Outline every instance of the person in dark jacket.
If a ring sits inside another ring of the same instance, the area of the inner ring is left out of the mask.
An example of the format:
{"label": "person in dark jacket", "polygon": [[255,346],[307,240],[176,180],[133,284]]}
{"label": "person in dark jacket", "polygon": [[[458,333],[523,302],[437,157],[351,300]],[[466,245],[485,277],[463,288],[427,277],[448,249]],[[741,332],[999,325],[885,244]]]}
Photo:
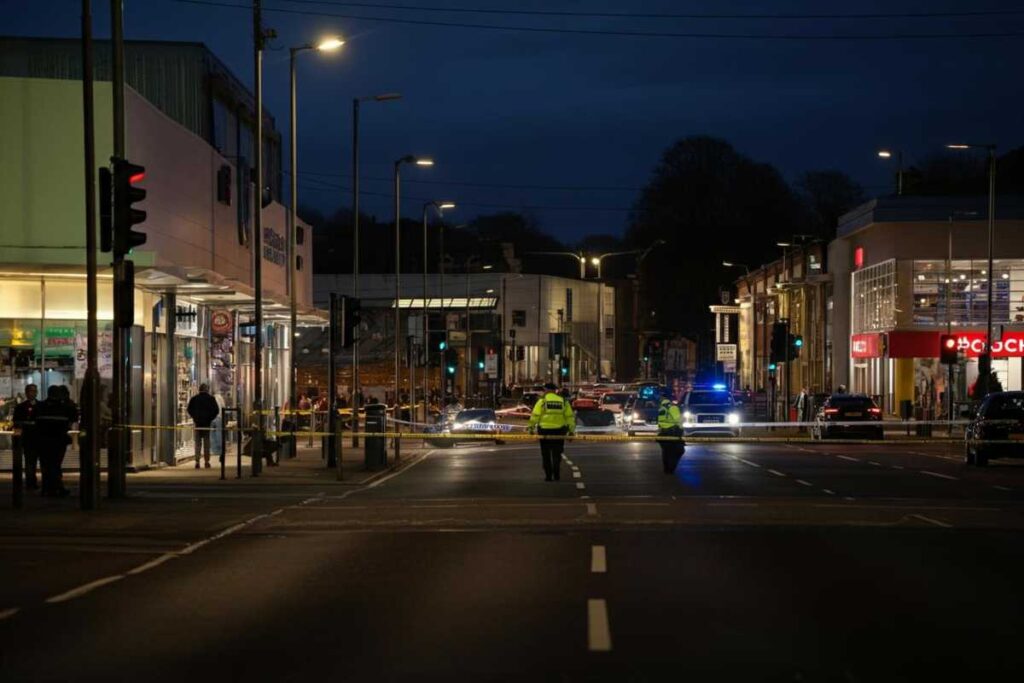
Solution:
{"label": "person in dark jacket", "polygon": [[41,495],[46,496],[64,497],[71,493],[62,485],[62,465],[69,439],[69,432],[72,422],[77,419],[77,408],[71,400],[65,398],[65,389],[60,386],[52,385],[47,389],[47,399],[36,406],[35,419],[35,441],[42,471],[42,486]]}
{"label": "person in dark jacket", "polygon": [[28,384],[25,388],[26,399],[16,406],[13,415],[13,425],[15,432],[13,440],[13,451],[16,458],[22,453],[24,460],[24,474],[26,487],[30,489],[38,489],[37,472],[38,453],[35,435],[36,431],[35,416],[38,404],[37,397],[38,389],[35,384]]}
{"label": "person in dark jacket", "polygon": [[210,425],[218,415],[220,411],[218,404],[209,391],[208,385],[204,383],[200,385],[198,393],[190,399],[186,410],[193,420],[195,428],[195,468],[200,468],[200,462],[201,454],[205,456],[205,468],[211,468],[210,455],[211,451],[210,432]]}

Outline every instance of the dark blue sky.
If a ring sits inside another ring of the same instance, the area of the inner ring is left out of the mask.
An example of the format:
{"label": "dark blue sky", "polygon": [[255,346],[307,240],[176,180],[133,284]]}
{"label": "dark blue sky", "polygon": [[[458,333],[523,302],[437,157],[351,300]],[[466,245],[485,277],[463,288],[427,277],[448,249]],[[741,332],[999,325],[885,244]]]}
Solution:
{"label": "dark blue sky", "polygon": [[[319,180],[348,186],[351,97],[400,90],[403,101],[363,105],[362,150],[364,186],[363,209],[388,218],[392,160],[406,153],[432,155],[438,163],[432,170],[407,169],[405,215],[418,215],[422,198],[455,199],[461,206],[449,219],[461,223],[478,214],[530,206],[544,230],[570,241],[592,232],[622,233],[629,208],[665,147],[679,137],[700,133],[723,137],[748,156],[777,166],[791,183],[805,169],[836,168],[847,171],[873,194],[885,192],[894,168],[875,158],[880,145],[904,149],[910,161],[939,151],[948,140],[996,141],[1003,151],[1024,144],[1024,95],[1020,67],[1024,38],[862,41],[828,40],[784,41],[713,38],[678,38],[532,33],[385,23],[343,18],[276,13],[272,9],[485,24],[628,31],[835,35],[1024,31],[1024,15],[990,18],[740,20],[571,18],[429,12],[268,0],[265,21],[279,36],[265,56],[266,104],[287,138],[288,48],[334,32],[345,36],[347,45],[335,55],[302,54],[299,72],[300,201],[328,211],[351,202],[348,190],[326,188],[307,172],[347,175]],[[972,11],[1015,8],[1015,2],[942,0],[740,2],[683,0],[381,0],[390,4],[578,12],[829,13]],[[251,11],[162,0],[126,0],[126,38],[203,41],[247,83],[251,83]],[[78,0],[0,0],[4,34],[73,37],[79,32]],[[459,183],[600,187],[606,189],[566,190],[475,187]],[[110,35],[106,0],[93,0],[97,37]],[[217,0],[229,4],[247,4],[245,0]]]}

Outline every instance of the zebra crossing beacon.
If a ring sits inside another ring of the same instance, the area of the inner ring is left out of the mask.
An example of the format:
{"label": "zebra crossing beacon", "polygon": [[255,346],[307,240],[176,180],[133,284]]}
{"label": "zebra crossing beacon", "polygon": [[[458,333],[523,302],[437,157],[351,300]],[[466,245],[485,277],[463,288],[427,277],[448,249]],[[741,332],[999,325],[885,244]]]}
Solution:
{"label": "zebra crossing beacon", "polygon": [[543,468],[545,473],[545,481],[559,480],[561,459],[564,448],[564,438],[542,438],[549,435],[562,436],[575,433],[575,416],[569,402],[556,392],[558,387],[550,382],[544,385],[545,393],[535,404],[528,423],[529,434],[537,433],[541,435],[540,444]]}

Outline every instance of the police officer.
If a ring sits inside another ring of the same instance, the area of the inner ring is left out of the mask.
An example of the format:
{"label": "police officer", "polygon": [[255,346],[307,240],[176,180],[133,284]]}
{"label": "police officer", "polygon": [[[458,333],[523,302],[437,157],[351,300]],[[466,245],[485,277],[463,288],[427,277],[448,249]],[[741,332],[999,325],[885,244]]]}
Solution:
{"label": "police officer", "polygon": [[[664,393],[660,402],[658,413],[658,437],[682,437],[683,433],[680,424],[681,417],[679,407]],[[685,443],[680,440],[659,441],[662,453],[663,469],[666,474],[673,474],[685,450]]]}
{"label": "police officer", "polygon": [[62,486],[62,465],[69,439],[69,430],[73,417],[77,417],[77,410],[69,399],[65,399],[64,392],[60,386],[52,385],[47,389],[47,399],[37,405],[35,416],[35,437],[42,473],[42,496],[65,497],[71,492]]}
{"label": "police officer", "polygon": [[13,441],[13,449],[16,458],[20,453],[24,455],[25,467],[24,471],[26,487],[30,489],[38,489],[37,475],[36,475],[38,456],[35,434],[35,415],[38,403],[37,399],[38,389],[35,384],[28,384],[25,388],[26,399],[16,406],[13,415],[13,425],[15,433]]}
{"label": "police officer", "polygon": [[[534,406],[527,428],[531,434],[538,433],[542,436],[573,434],[575,430],[575,416],[568,401],[558,394],[554,383],[546,383],[545,393]],[[559,480],[561,459],[564,448],[564,439],[542,438],[540,442],[542,461],[545,474],[545,481]]]}

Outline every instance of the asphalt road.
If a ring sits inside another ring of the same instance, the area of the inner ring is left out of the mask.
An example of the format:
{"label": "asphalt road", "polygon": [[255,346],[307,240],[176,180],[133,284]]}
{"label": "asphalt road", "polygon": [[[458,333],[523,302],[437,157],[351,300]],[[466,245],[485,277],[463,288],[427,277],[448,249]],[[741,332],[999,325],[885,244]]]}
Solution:
{"label": "asphalt road", "polygon": [[[225,528],[184,524],[175,536],[175,493],[161,490],[169,509],[164,534],[110,532],[100,539],[74,532],[12,542],[0,547],[0,679],[7,680],[536,680],[734,680],[743,681],[1014,680],[1024,672],[1020,634],[1024,629],[1024,466],[997,462],[987,469],[966,469],[952,452],[941,446],[720,444],[691,446],[675,474],[664,475],[655,444],[570,445],[560,482],[544,482],[536,447],[516,444],[439,450],[369,487],[269,493],[250,502],[250,516]],[[206,495],[189,489],[181,502]]]}

